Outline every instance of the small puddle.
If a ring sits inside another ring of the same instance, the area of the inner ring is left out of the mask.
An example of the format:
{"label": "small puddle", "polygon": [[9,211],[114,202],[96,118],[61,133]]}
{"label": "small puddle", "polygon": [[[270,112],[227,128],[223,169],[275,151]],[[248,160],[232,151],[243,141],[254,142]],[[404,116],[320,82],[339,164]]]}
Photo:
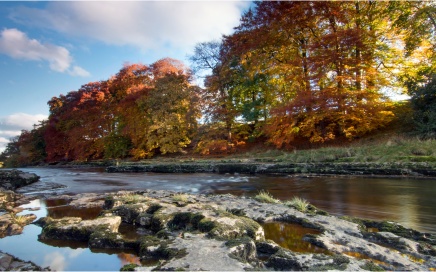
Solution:
{"label": "small puddle", "polygon": [[46,207],[54,207],[66,205],[71,201],[67,199],[46,199],[45,202]]}
{"label": "small puddle", "polygon": [[298,224],[291,223],[277,222],[269,222],[262,225],[264,229],[265,233],[265,238],[272,240],[282,247],[290,250],[295,252],[306,253],[319,253],[330,254],[328,250],[321,248],[303,240],[303,237],[307,234],[311,234],[316,235],[322,233],[318,230],[304,227]]}
{"label": "small puddle", "polygon": [[83,220],[87,220],[94,219],[98,217],[102,210],[102,208],[100,207],[90,207],[82,208],[74,207],[67,205],[63,205],[65,206],[47,207],[47,216],[49,216],[55,219],[58,219],[66,217],[79,217],[83,219]]}
{"label": "small puddle", "polygon": [[388,265],[384,262],[370,257],[362,253],[357,252],[353,252],[347,251],[348,252],[343,252],[343,254],[353,257],[357,259],[363,260],[367,260],[372,261],[372,262],[380,265],[384,265],[386,266]]}
{"label": "small puddle", "polygon": [[58,219],[66,217],[79,217],[85,220],[89,220],[97,218],[103,209],[99,206],[87,207],[77,207],[68,205],[71,200],[63,199],[48,199],[44,200],[47,211],[47,216],[51,217],[55,219]]}
{"label": "small puddle", "polygon": [[122,235],[125,240],[133,241],[137,241],[138,240],[145,235],[151,235],[154,233],[150,230],[149,230],[133,225],[134,224],[121,223],[119,227],[118,232]]}

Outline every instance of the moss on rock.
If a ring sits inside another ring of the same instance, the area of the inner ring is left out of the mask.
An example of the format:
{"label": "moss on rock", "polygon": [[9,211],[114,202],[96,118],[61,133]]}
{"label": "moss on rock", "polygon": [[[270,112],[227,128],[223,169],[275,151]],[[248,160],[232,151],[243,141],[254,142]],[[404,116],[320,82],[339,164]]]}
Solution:
{"label": "moss on rock", "polygon": [[140,240],[139,250],[139,254],[142,259],[154,259],[158,260],[161,259],[168,260],[174,258],[180,258],[186,255],[186,250],[174,248],[170,247],[172,241],[168,240],[162,240],[154,236],[145,236]]}
{"label": "moss on rock", "polygon": [[109,231],[103,226],[96,229],[90,236],[88,244],[90,248],[108,248],[129,249],[133,249],[137,250],[139,247],[139,242],[135,241],[127,241],[117,232]]}
{"label": "moss on rock", "polygon": [[91,234],[102,229],[112,232],[116,232],[121,222],[121,218],[117,216],[109,216],[107,217],[103,217],[92,220],[83,220],[77,217],[69,217],[61,219],[54,219],[46,220],[46,224],[43,228],[41,234],[39,235],[39,239],[51,239],[64,240],[87,241],[91,238]]}
{"label": "moss on rock", "polygon": [[210,237],[216,238],[227,239],[234,239],[240,237],[247,236],[255,240],[260,240],[264,239],[264,232],[262,227],[255,221],[249,218],[236,216],[232,214],[228,213],[224,214],[222,213],[218,219],[214,221],[214,226],[208,233]]}
{"label": "moss on rock", "polygon": [[120,270],[121,271],[135,271],[135,268],[140,266],[136,264],[134,264],[130,263],[132,264],[127,264],[123,266]]}
{"label": "moss on rock", "polygon": [[250,238],[246,236],[230,240],[225,243],[226,246],[230,248],[230,254],[229,252],[230,257],[231,257],[242,262],[246,262],[247,263],[255,261],[257,258],[256,245],[254,241]]}
{"label": "moss on rock", "polygon": [[136,220],[139,215],[140,214],[144,212],[148,209],[148,205],[137,203],[139,204],[125,204],[112,209],[112,213],[121,216],[123,222],[130,224],[135,224]]}

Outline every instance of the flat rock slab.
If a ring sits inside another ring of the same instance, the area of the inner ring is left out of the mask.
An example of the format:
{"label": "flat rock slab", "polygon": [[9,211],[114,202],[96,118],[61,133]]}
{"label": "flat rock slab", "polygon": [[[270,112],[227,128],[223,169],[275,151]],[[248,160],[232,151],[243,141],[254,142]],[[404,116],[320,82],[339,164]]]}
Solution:
{"label": "flat rock slab", "polygon": [[106,167],[106,171],[111,172],[145,172],[168,173],[220,173],[271,174],[298,174],[345,175],[361,175],[402,176],[427,177],[432,177],[436,176],[436,170],[434,166],[427,163],[421,163],[417,162],[409,163],[296,163],[276,162],[272,163],[258,162],[233,162],[229,163],[225,162],[191,163],[190,162],[178,163],[158,163],[148,164],[132,163],[123,165]]}
{"label": "flat rock slab", "polygon": [[78,217],[68,217],[60,219],[54,219],[48,218],[39,221],[43,226],[42,232],[38,239],[50,239],[65,240],[88,241],[93,233],[97,231],[106,231],[116,233],[121,223],[121,218],[117,216],[109,216],[107,217],[103,217],[92,220],[83,220]]}
{"label": "flat rock slab", "polygon": [[178,237],[174,240],[171,246],[179,249],[180,250],[186,250],[186,256],[176,259],[171,260],[159,269],[164,270],[171,270],[184,269],[190,271],[241,271],[254,268],[249,263],[243,263],[235,259],[229,257],[229,249],[225,244],[225,242],[206,238],[204,234],[197,235],[195,234],[184,235],[183,239]]}

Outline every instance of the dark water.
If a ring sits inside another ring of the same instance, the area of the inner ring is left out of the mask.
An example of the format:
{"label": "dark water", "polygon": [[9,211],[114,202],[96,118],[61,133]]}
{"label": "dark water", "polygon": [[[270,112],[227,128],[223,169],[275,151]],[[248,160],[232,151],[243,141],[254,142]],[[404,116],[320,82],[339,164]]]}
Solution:
{"label": "dark water", "polygon": [[27,168],[21,170],[35,173],[41,177],[42,183],[54,182],[66,186],[66,188],[54,190],[59,193],[105,192],[123,190],[159,189],[193,193],[215,193],[222,194],[229,193],[237,195],[253,196],[262,190],[268,191],[277,198],[284,200],[297,196],[307,199],[310,203],[335,215],[347,215],[371,219],[396,221],[407,227],[426,232],[436,233],[436,179],[382,178],[347,177],[314,177],[310,178],[296,177],[252,176],[246,175],[191,174],[122,173],[106,173],[101,169],[61,169]]}
{"label": "dark water", "polygon": [[294,252],[311,253],[323,253],[328,254],[329,252],[325,249],[315,246],[308,242],[303,239],[305,235],[310,234],[320,234],[321,232],[317,230],[304,227],[298,224],[279,222],[269,222],[262,224],[265,232],[265,239],[269,239],[275,241],[279,245],[284,248],[290,249]]}
{"label": "dark water", "polygon": [[[141,264],[140,260],[133,251],[121,250],[112,250],[108,249],[102,250],[90,250],[86,242],[51,240],[38,241],[37,237],[41,232],[41,227],[34,225],[29,225],[24,228],[23,234],[14,236],[10,236],[0,239],[0,250],[13,255],[23,260],[32,261],[36,264],[43,267],[49,266],[51,270],[64,271],[88,271],[92,270],[97,271],[116,271],[126,264],[132,263]],[[40,209],[36,211],[23,211],[20,215],[31,213],[35,214],[38,218],[50,215],[54,215],[50,211],[59,207],[54,203],[47,203],[38,199],[26,205],[21,206],[24,208],[35,208],[39,207]],[[92,218],[92,213],[83,208],[82,215],[86,218]],[[55,212],[60,216],[60,211]]]}
{"label": "dark water", "polygon": [[[106,192],[124,190],[140,190],[144,189],[167,190],[192,193],[214,193],[221,194],[230,193],[236,195],[255,196],[260,190],[265,190],[281,200],[286,200],[296,196],[305,198],[312,204],[333,214],[344,215],[375,219],[396,221],[407,227],[436,234],[436,179],[391,179],[352,177],[316,177],[312,178],[235,175],[201,174],[164,174],[142,173],[106,173],[101,169],[61,169],[27,168],[21,170],[35,173],[41,177],[41,181],[21,191],[27,194],[49,193],[64,194],[95,192]],[[41,242],[36,239],[42,228],[34,225],[25,226],[23,235],[0,238],[0,250],[16,256],[24,260],[30,260],[43,267],[50,266],[52,270],[117,270],[125,264],[132,263],[140,263],[139,259],[133,252],[110,250],[95,251],[88,248],[86,243],[49,240]],[[268,238],[294,250],[317,252],[321,249],[302,243],[302,236],[315,230],[304,229],[293,225],[271,223],[264,226]],[[25,211],[21,214],[33,213],[40,217],[48,215],[59,218],[65,216],[79,216],[85,219],[95,218],[101,210],[97,209],[73,209],[64,201],[44,201],[36,199],[27,207],[41,207],[40,211]],[[133,226],[121,226],[120,230],[127,238],[136,239],[140,234]],[[60,185],[53,189],[53,183]]]}

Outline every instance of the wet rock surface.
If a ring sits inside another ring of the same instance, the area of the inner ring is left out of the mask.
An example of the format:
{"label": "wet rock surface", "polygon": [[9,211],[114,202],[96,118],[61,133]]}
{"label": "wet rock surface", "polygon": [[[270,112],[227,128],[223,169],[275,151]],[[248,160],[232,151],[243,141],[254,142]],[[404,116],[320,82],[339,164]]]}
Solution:
{"label": "wet rock surface", "polygon": [[28,198],[9,190],[0,189],[0,238],[7,236],[21,234],[24,226],[29,224],[35,220],[36,216],[32,214],[26,215],[17,215],[21,210],[18,206],[27,202]]}
{"label": "wet rock surface", "polygon": [[26,262],[19,259],[11,255],[4,253],[0,251],[0,271],[47,271],[50,269],[46,268],[42,268],[38,266],[31,262]]}
{"label": "wet rock surface", "polygon": [[[79,217],[55,219],[47,217],[37,221],[43,228],[39,239],[65,239],[87,241],[90,248],[123,248],[135,250],[143,261],[151,261],[148,267],[138,267],[134,269],[177,270],[296,270],[431,270],[436,268],[435,246],[436,240],[434,236],[407,229],[397,224],[331,216],[314,208],[305,213],[281,204],[262,203],[250,198],[238,197],[230,195],[195,195],[179,194],[167,191],[146,191],[109,193],[104,195],[86,194],[71,196],[61,196],[57,198],[68,198],[69,206],[99,205],[104,209],[97,218],[85,220]],[[316,234],[309,234],[303,237],[305,241],[324,249],[325,253],[296,252],[289,248],[283,248],[276,241],[266,240],[262,225],[266,222],[288,222],[319,230]],[[126,235],[121,232],[119,227],[121,223],[136,227],[136,235]]]}
{"label": "wet rock surface", "polygon": [[133,164],[107,167],[105,171],[112,172],[144,172],[167,173],[223,173],[260,174],[280,174],[285,175],[296,174],[345,175],[367,175],[372,176],[376,175],[385,176],[401,176],[424,177],[436,177],[436,170],[434,166],[427,163],[421,163],[417,162],[411,163],[292,163],[278,162],[274,163],[250,162],[234,162],[230,163],[222,162],[194,163],[187,163],[167,163],[145,164]]}
{"label": "wet rock surface", "polygon": [[1,170],[0,173],[0,238],[5,236],[21,234],[24,226],[29,224],[36,219],[36,215],[24,215],[26,216],[16,215],[22,210],[17,207],[20,205],[28,202],[29,198],[15,192],[18,189],[39,182],[39,177],[37,175],[16,170]]}
{"label": "wet rock surface", "polygon": [[36,182],[39,181],[39,176],[36,175],[31,173],[27,173],[22,171],[16,170],[0,170],[0,188],[4,189],[5,190],[15,190],[19,188]]}

